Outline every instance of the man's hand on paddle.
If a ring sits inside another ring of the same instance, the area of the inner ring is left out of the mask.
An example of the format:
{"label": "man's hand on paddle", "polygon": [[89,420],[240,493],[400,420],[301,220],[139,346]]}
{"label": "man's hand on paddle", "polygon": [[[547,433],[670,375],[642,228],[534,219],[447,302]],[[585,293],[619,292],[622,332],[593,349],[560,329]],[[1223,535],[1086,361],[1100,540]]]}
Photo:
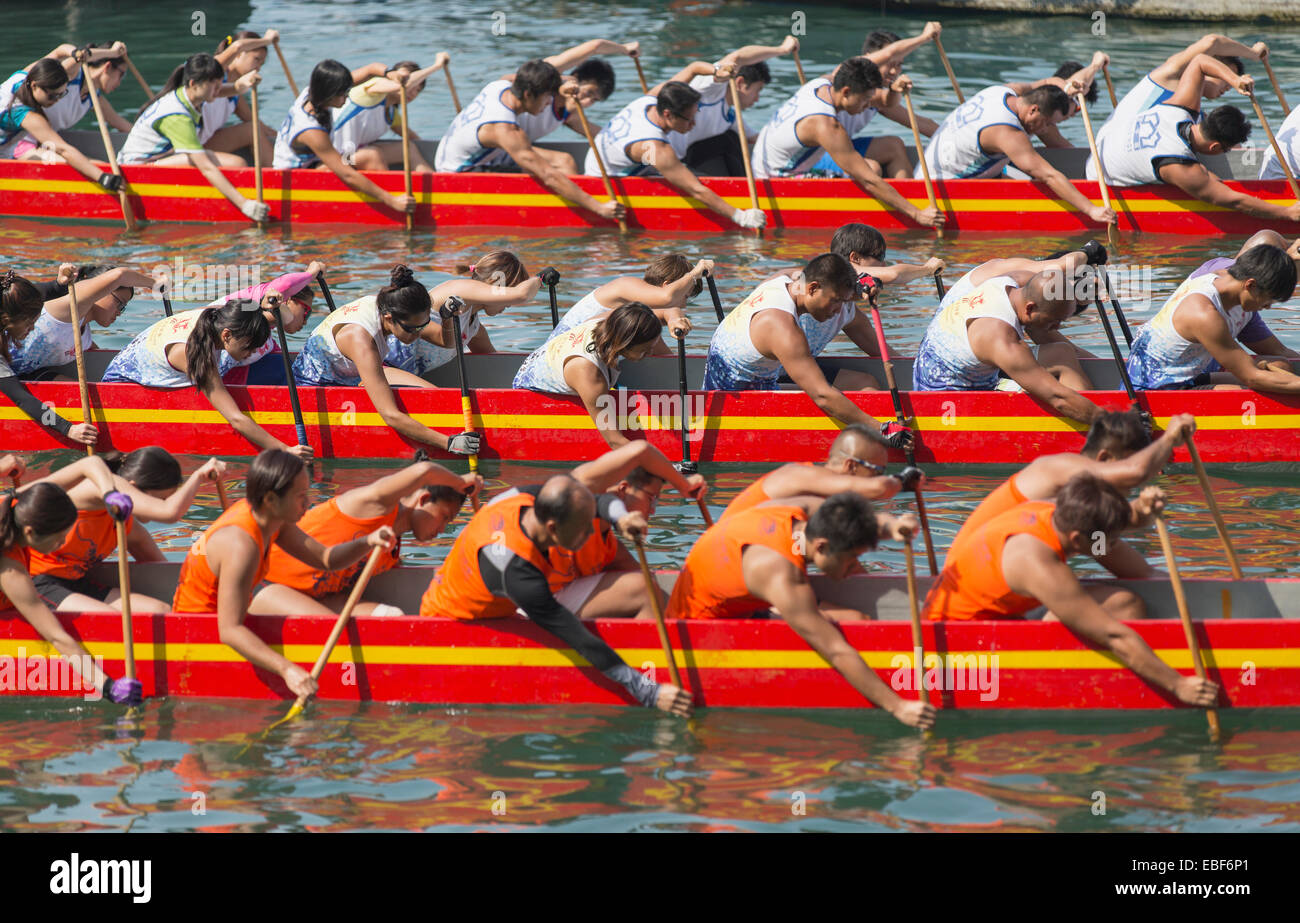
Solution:
{"label": "man's hand on paddle", "polygon": [[1181,677],[1174,690],[1175,696],[1184,704],[1205,708],[1213,706],[1217,700],[1219,692],[1218,684],[1208,679],[1202,679],[1194,675]]}
{"label": "man's hand on paddle", "polygon": [[26,466],[24,460],[13,454],[7,454],[0,457],[0,478],[13,480],[20,479],[26,470]]}
{"label": "man's hand on paddle", "polygon": [[690,319],[684,314],[680,312],[669,317],[666,323],[670,333],[675,338],[681,338],[686,336],[693,328]]}
{"label": "man's hand on paddle", "polygon": [[884,528],[883,532],[886,539],[907,542],[920,531],[919,521],[915,515],[909,513],[896,517],[881,513],[878,517],[878,521]]}
{"label": "man's hand on paddle", "polygon": [[648,533],[648,523],[644,515],[638,512],[630,512],[618,520],[616,524],[617,528],[626,538],[637,541],[644,541]]}
{"label": "man's hand on paddle", "polygon": [[707,482],[703,476],[698,474],[684,475],[684,477],[689,489],[682,491],[682,495],[692,500],[698,500],[703,499],[708,490],[708,486]]}
{"label": "man's hand on paddle", "polygon": [[1182,413],[1171,417],[1165,432],[1174,443],[1180,442],[1196,431],[1196,422],[1193,414]]}
{"label": "man's hand on paddle", "polygon": [[217,458],[211,458],[200,467],[197,472],[199,476],[215,482],[225,476],[227,469],[227,464],[223,461]]}
{"label": "man's hand on paddle", "polygon": [[1149,485],[1142,489],[1137,499],[1130,502],[1132,527],[1143,527],[1150,523],[1155,515],[1165,509],[1167,496],[1164,490],[1158,487]]}
{"label": "man's hand on paddle", "polygon": [[299,697],[315,695],[318,690],[318,683],[306,670],[295,664],[289,664],[280,675],[292,693]]}
{"label": "man's hand on paddle", "polygon": [[914,700],[905,700],[900,698],[897,705],[891,713],[895,719],[906,726],[925,730],[933,727],[936,717],[936,710],[928,701]]}
{"label": "man's hand on paddle", "polygon": [[390,550],[395,547],[397,541],[397,537],[396,533],[391,526],[385,525],[371,532],[367,537],[367,544],[373,548],[382,548],[386,550]]}
{"label": "man's hand on paddle", "polygon": [[660,684],[655,705],[660,710],[681,717],[691,717],[693,710],[692,702],[690,693],[669,683]]}
{"label": "man's hand on paddle", "polygon": [[484,482],[482,476],[476,472],[466,474],[462,476],[463,482],[463,487],[462,491],[467,498],[473,498],[480,495]]}

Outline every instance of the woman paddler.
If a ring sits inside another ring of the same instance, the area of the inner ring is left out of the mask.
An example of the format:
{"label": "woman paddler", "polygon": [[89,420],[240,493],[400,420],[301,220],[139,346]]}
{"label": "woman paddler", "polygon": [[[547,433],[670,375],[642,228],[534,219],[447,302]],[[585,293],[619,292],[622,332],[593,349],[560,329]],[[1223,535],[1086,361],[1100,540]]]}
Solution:
{"label": "woman paddler", "polygon": [[315,694],[318,685],[306,670],[286,659],[243,624],[256,587],[265,577],[273,544],[312,568],[327,570],[345,568],[361,560],[372,547],[393,548],[397,538],[391,526],[383,525],[364,536],[327,547],[305,533],[295,523],[307,512],[309,480],[303,460],[279,449],[268,449],[256,456],[248,472],[246,498],[231,505],[193,544],[182,566],[172,610],[179,613],[217,613],[220,639],[255,666],[280,675],[292,693],[299,696]]}
{"label": "woman paddler", "polygon": [[[66,489],[77,511],[77,521],[62,543],[51,552],[32,551],[30,567],[34,585],[46,604],[61,612],[113,612],[121,610],[121,588],[102,585],[91,576],[89,571],[117,550],[115,521],[96,485],[88,479]],[[100,456],[113,474],[115,489],[131,497],[133,512],[126,519],[129,555],[138,563],[162,562],[166,559],[144,524],[148,522],[177,523],[188,511],[202,482],[223,476],[226,464],[212,457],[185,480],[175,458],[159,446],[148,446],[124,455],[113,453]],[[132,591],[131,606],[132,612],[166,613],[170,607],[168,602]]]}
{"label": "woman paddler", "polygon": [[[268,164],[272,161],[275,131],[263,124],[253,125],[251,107],[242,94],[232,93],[206,102],[202,110],[202,124],[198,135],[200,143],[208,150],[232,154],[244,148],[251,148],[255,137],[260,141],[262,163]],[[271,29],[264,35],[247,30],[224,36],[213,57],[225,72],[223,84],[232,85],[248,74],[260,71],[267,58],[267,48],[279,39],[278,31]],[[229,125],[232,118],[239,120]]]}
{"label": "woman paddler", "polygon": [[250,300],[258,303],[271,326],[272,334],[264,344],[242,360],[235,361],[223,353],[220,367],[223,381],[228,385],[286,385],[284,366],[275,329],[277,311],[286,334],[298,333],[305,325],[314,301],[314,292],[310,284],[324,269],[324,263],[313,260],[304,271],[286,273],[270,281],[247,287],[211,304],[218,307],[227,301]]}
{"label": "woman paddler", "polygon": [[0,610],[14,609],[73,666],[87,691],[98,690],[113,703],[136,705],[141,701],[142,687],[138,680],[124,678],[115,680],[104,673],[83,645],[71,635],[42,599],[29,572],[32,553],[48,553],[60,547],[77,521],[78,511],[65,490],[88,480],[114,515],[125,519],[131,512],[131,500],[116,490],[113,475],[98,456],[90,456],[79,460],[44,479],[27,484],[15,491],[11,489],[0,492]]}
{"label": "woman paddler", "polygon": [[353,191],[376,200],[398,213],[414,212],[416,198],[400,193],[388,193],[344,160],[332,140],[333,110],[343,107],[354,84],[367,80],[370,72],[364,68],[353,73],[337,60],[325,59],[313,68],[308,87],[301,92],[290,108],[279,131],[275,144],[273,165],[275,169],[328,169]]}
{"label": "woman paddler", "polygon": [[270,211],[266,204],[242,195],[220,169],[247,167],[243,158],[230,153],[205,148],[199,138],[205,105],[226,93],[244,93],[261,81],[258,72],[247,73],[232,84],[224,85],[225,70],[210,54],[200,53],[192,56],[174,71],[161,92],[140,113],[118,155],[118,163],[124,166],[144,163],[166,166],[192,166],[199,170],[209,184],[252,222],[266,221]]}
{"label": "woman paddler", "polygon": [[[481,488],[482,478],[477,474],[458,475],[432,462],[423,460],[365,486],[346,491],[312,508],[296,523],[299,529],[322,544],[335,544],[360,538],[383,526],[390,526],[399,538],[390,555],[381,556],[375,575],[400,565],[400,537],[409,531],[420,543],[432,540],[455,518],[467,496],[472,496]],[[267,583],[254,598],[248,612],[259,614],[331,614],[340,612],[362,567],[361,561],[349,568],[328,570],[306,564],[277,546],[271,552]],[[401,610],[389,605],[363,601],[353,610],[354,614],[399,615]]]}
{"label": "woman paddler", "polygon": [[[465,303],[461,310],[461,332],[463,349],[478,354],[495,352],[487,330],[481,323],[480,315],[496,316],[508,308],[528,303],[536,296],[542,284],[539,276],[530,277],[524,263],[511,251],[497,250],[488,253],[472,264],[461,263],[454,266],[457,277],[443,282],[430,291],[431,316],[440,316],[441,307],[453,296]],[[418,376],[455,360],[454,326],[450,319],[425,327],[413,343],[408,344],[392,334],[388,337],[389,353],[386,363]]]}
{"label": "woman paddler", "polygon": [[636,361],[655,354],[662,346],[660,320],[648,306],[638,302],[621,305],[608,314],[572,328],[567,333],[549,340],[526,358],[514,380],[513,387],[555,394],[577,396],[590,414],[599,433],[611,448],[618,448],[629,441],[620,430],[618,415],[609,412],[610,390],[616,382],[623,360]]}
{"label": "woman paddler", "polygon": [[398,264],[391,270],[390,283],[372,296],[365,296],[343,306],[325,317],[310,335],[292,367],[298,384],[362,386],[385,423],[405,438],[457,454],[470,455],[478,453],[480,440],[478,433],[464,432],[449,437],[418,422],[398,407],[391,388],[395,385],[433,388],[430,383],[409,372],[386,364],[390,336],[405,344],[413,344],[431,321],[431,302],[429,293],[406,265]]}
{"label": "woman paddler", "polygon": [[[704,275],[713,269],[714,261],[701,259],[693,266],[682,253],[670,253],[657,258],[648,265],[642,278],[619,276],[588,293],[563,315],[548,339],[564,333],[578,325],[607,315],[622,304],[637,302],[647,305],[670,331],[675,337],[679,329],[683,336],[691,330],[691,324],[684,312],[688,300],[702,292]],[[666,354],[673,352],[665,346],[655,354]]]}
{"label": "woman paddler", "polygon": [[103,377],[104,382],[131,382],[152,388],[177,389],[195,385],[222,416],[245,439],[262,449],[281,449],[304,458],[311,458],[311,446],[287,446],[269,434],[238,407],[222,380],[220,371],[224,353],[230,363],[241,362],[266,343],[270,335],[270,323],[255,301],[241,300],[179,313],[159,321],[137,336],[110,363]]}

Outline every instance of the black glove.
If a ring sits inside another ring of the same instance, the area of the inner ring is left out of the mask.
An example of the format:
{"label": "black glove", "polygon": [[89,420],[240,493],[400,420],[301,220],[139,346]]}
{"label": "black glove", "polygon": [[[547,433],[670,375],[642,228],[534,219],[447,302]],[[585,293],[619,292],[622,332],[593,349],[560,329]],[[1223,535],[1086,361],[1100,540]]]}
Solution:
{"label": "black glove", "polygon": [[1086,255],[1088,265],[1102,265],[1108,263],[1108,252],[1105,246],[1095,240],[1089,240],[1081,249]]}
{"label": "black glove", "polygon": [[560,273],[555,269],[551,267],[546,267],[539,273],[539,277],[544,285],[551,287],[557,285],[561,278]]}
{"label": "black glove", "polygon": [[918,468],[914,466],[908,466],[897,476],[901,483],[903,491],[916,491],[923,476],[923,472]]}
{"label": "black glove", "polygon": [[447,450],[453,454],[472,455],[479,453],[481,437],[477,432],[463,432],[450,438],[448,442]]}
{"label": "black glove", "polygon": [[890,448],[901,449],[909,447],[912,443],[912,435],[910,430],[895,421],[886,421],[881,423],[880,432],[884,442]]}
{"label": "black glove", "polygon": [[116,174],[109,172],[105,173],[101,173],[98,179],[98,183],[105,189],[115,193],[121,190],[123,183],[123,178]]}
{"label": "black glove", "polygon": [[449,321],[464,307],[465,303],[460,297],[452,295],[447,298],[439,310],[440,317],[445,321]]}

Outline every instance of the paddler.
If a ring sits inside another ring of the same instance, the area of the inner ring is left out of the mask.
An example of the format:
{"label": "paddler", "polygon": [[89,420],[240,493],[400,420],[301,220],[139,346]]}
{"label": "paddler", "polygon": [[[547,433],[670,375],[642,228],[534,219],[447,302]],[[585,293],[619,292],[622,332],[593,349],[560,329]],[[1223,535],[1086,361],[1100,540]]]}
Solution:
{"label": "paddler", "polygon": [[[253,125],[251,106],[241,93],[214,98],[203,106],[199,141],[207,149],[230,153],[251,147],[255,138],[261,149],[260,155],[262,164],[271,164],[274,154],[275,131],[264,124]],[[260,71],[266,60],[268,47],[278,41],[279,33],[272,28],[263,35],[246,29],[224,37],[213,56],[225,71],[225,84],[232,84],[247,74]],[[230,124],[232,118],[238,120]]]}
{"label": "paddler", "polygon": [[[917,208],[883,179],[881,164],[867,159],[853,146],[852,133],[864,126],[877,92],[885,85],[879,68],[869,59],[857,57],[842,62],[831,77],[820,77],[805,84],[777,110],[760,132],[753,151],[753,168],[756,179],[806,175],[825,153],[829,156],[842,174],[855,180],[860,187],[886,207],[921,226],[942,226],[945,220],[942,211],[928,206]],[[910,79],[902,75],[892,82],[884,105],[897,105],[902,89],[911,89]]]}
{"label": "paddler", "polygon": [[[1109,256],[1105,246],[1091,239],[1080,247],[1067,251],[1055,253],[1045,258],[1015,257],[997,257],[980,263],[959,277],[947,290],[940,302],[941,309],[971,293],[976,287],[996,277],[1007,276],[1022,285],[1039,272],[1056,271],[1066,274],[1063,278],[1076,276],[1082,266],[1106,264]],[[1086,308],[1086,301],[1079,309]]]}
{"label": "paddler", "polygon": [[[130,132],[131,124],[114,109],[106,96],[119,88],[127,69],[125,44],[119,41],[110,44],[92,43],[80,48],[70,43],[61,44],[46,55],[46,59],[59,63],[67,75],[67,92],[50,105],[44,106],[41,115],[50,130],[61,139],[60,132],[72,128],[90,112],[93,106],[86,81],[88,75],[95,83],[106,124],[119,131]],[[0,147],[0,158],[20,160],[36,160],[47,163],[67,163],[57,146],[49,136],[39,140],[27,129],[18,136]],[[0,87],[0,98],[7,88],[17,88],[38,64],[37,60],[10,77]]]}
{"label": "paddler", "polygon": [[[360,170],[388,170],[390,164],[403,162],[402,140],[380,140],[391,131],[401,134],[401,96],[405,93],[407,104],[411,103],[424,88],[428,77],[448,64],[450,55],[440,51],[432,65],[422,69],[413,61],[401,61],[389,67],[376,63],[362,68],[353,76],[362,78],[349,90],[345,104],[333,113],[331,141],[348,163]],[[433,169],[413,142],[409,147],[411,171],[427,173]],[[407,125],[406,134],[412,142],[419,139]]]}
{"label": "paddler", "polygon": [[[373,575],[400,566],[400,537],[409,532],[418,542],[430,542],[455,518],[467,496],[475,496],[482,487],[482,477],[476,474],[458,475],[430,461],[421,461],[366,485],[340,493],[308,510],[296,524],[301,531],[323,545],[333,545],[361,538],[386,525],[398,536],[390,554],[382,555]],[[255,595],[247,611],[256,614],[335,614],[340,612],[365,562],[359,561],[350,567],[331,569],[312,566],[278,546],[271,549],[265,586]],[[388,615],[401,614],[395,606],[362,600],[353,610],[354,614]]]}
{"label": "paddler", "polygon": [[[876,513],[868,500],[855,493],[840,493],[827,498],[803,496],[771,501],[716,523],[693,546],[674,587],[665,617],[693,619],[744,618],[769,611],[781,618],[866,699],[906,725],[925,728],[933,724],[936,710],[926,701],[900,698],[863,660],[860,652],[850,645],[815,595],[807,577],[810,563],[832,580],[842,579],[854,569],[860,555],[875,548],[881,537],[905,541],[919,529],[913,516],[896,517]],[[833,613],[841,619],[863,619],[870,615],[848,610]]]}
{"label": "paddler", "polygon": [[842,311],[844,303],[855,298],[858,282],[850,263],[838,254],[826,253],[814,258],[804,267],[798,280],[784,274],[761,284],[720,322],[710,342],[704,384],[705,390],[777,390],[783,373],[812,399],[824,413],[843,424],[859,423],[883,434],[889,433],[887,444],[901,448],[908,431],[891,423],[881,424],[845,396],[826,376],[810,349],[808,338],[799,322],[800,315],[809,314],[820,324]]}
{"label": "paddler", "polygon": [[106,382],[129,382],[156,389],[180,389],[195,386],[236,432],[261,449],[280,449],[304,458],[311,458],[311,446],[287,446],[267,432],[236,404],[222,379],[222,363],[236,364],[248,359],[270,339],[271,329],[266,316],[254,300],[238,300],[178,313],[156,322],[137,336],[110,361],[102,380]]}
{"label": "paddler", "polygon": [[[689,301],[703,290],[703,277],[714,269],[714,260],[702,259],[693,264],[683,253],[670,253],[656,258],[647,267],[642,277],[618,276],[584,296],[562,316],[547,339],[552,339],[583,323],[606,316],[614,309],[624,304],[638,302],[647,305],[675,337],[677,329],[687,334],[692,327],[684,309]],[[659,355],[671,352],[666,345]]]}
{"label": "paddler", "polygon": [[1220,688],[1211,680],[1180,674],[1163,662],[1125,621],[1145,617],[1145,606],[1137,594],[1109,583],[1083,585],[1066,561],[1074,554],[1091,554],[1100,545],[1111,546],[1136,522],[1140,523],[1164,508],[1164,493],[1149,486],[1132,506],[1116,488],[1089,473],[1080,473],[1071,478],[1056,494],[1055,502],[1031,501],[1019,505],[985,522],[949,560],[927,597],[923,616],[932,620],[1008,619],[1024,617],[1039,605],[1087,643],[1114,656],[1144,680],[1189,705],[1205,707],[1213,704]]}
{"label": "paddler", "polygon": [[1191,277],[1183,282],[1155,316],[1140,328],[1133,341],[1127,367],[1135,388],[1247,388],[1266,393],[1300,394],[1300,379],[1287,362],[1266,358],[1300,359],[1300,354],[1284,345],[1262,322],[1259,312],[1293,297],[1298,273],[1292,256],[1278,247],[1261,243],[1237,257],[1229,267]]}
{"label": "paddler", "polygon": [[435,169],[440,172],[489,171],[502,168],[512,162],[552,193],[603,218],[614,219],[622,217],[625,208],[618,200],[599,201],[581,189],[536,150],[519,122],[521,114],[539,115],[550,107],[562,84],[560,73],[552,64],[540,59],[525,61],[516,71],[512,81],[498,80],[488,84],[453,120],[439,142],[435,159]]}
{"label": "paddler", "polygon": [[85,647],[67,630],[42,599],[29,573],[32,553],[49,553],[60,547],[78,520],[77,509],[65,490],[87,479],[94,485],[115,517],[124,518],[130,515],[130,499],[116,491],[112,475],[99,457],[91,456],[72,463],[40,481],[31,482],[16,490],[0,490],[0,610],[14,609],[70,664],[88,692],[97,690],[115,704],[138,705],[142,698],[142,687],[138,679],[114,679],[106,674]]}
{"label": "paddler", "polygon": [[[689,693],[669,683],[656,683],[627,664],[606,642],[592,634],[572,611],[557,600],[548,583],[555,569],[549,554],[555,548],[573,551],[581,549],[590,537],[599,507],[589,489],[568,475],[557,475],[547,480],[538,492],[522,491],[500,496],[483,506],[463,529],[421,600],[420,615],[470,620],[512,617],[518,610],[623,689],[642,705],[686,717],[692,712]],[[645,536],[646,522],[640,514],[629,514],[617,524],[628,537]]]}
{"label": "paddler", "polygon": [[172,610],[179,613],[217,613],[220,640],[256,667],[280,676],[294,696],[314,695],[318,685],[306,670],[285,658],[243,624],[256,587],[266,576],[272,546],[277,546],[312,568],[328,570],[346,568],[364,558],[372,547],[391,549],[397,541],[393,529],[385,524],[360,537],[327,547],[294,525],[308,509],[309,476],[301,458],[273,448],[257,454],[249,469],[245,499],[233,503],[192,545],[182,566]]}
{"label": "paddler", "polygon": [[287,385],[284,365],[275,331],[277,313],[286,334],[294,334],[302,329],[311,313],[314,296],[311,284],[325,269],[323,262],[314,259],[301,271],[285,273],[270,281],[246,287],[213,302],[211,306],[219,306],[229,301],[245,300],[257,302],[272,328],[273,335],[260,347],[241,360],[235,361],[223,353],[221,363],[222,380],[228,385]]}
{"label": "paddler", "polygon": [[478,453],[481,439],[477,433],[463,432],[449,437],[420,423],[398,407],[392,389],[394,385],[433,388],[429,382],[405,370],[386,365],[389,335],[408,345],[414,343],[431,321],[431,296],[406,265],[398,263],[391,271],[389,285],[381,288],[376,295],[359,298],[329,314],[314,328],[292,366],[298,384],[314,386],[362,386],[384,422],[405,438],[455,454],[470,455]]}

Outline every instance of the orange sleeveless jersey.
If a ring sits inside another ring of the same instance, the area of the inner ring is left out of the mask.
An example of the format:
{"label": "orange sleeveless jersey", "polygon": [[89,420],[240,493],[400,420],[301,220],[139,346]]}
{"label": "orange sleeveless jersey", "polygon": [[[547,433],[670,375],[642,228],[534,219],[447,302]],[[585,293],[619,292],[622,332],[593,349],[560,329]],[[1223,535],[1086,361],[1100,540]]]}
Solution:
{"label": "orange sleeveless jersey", "polygon": [[[79,511],[75,525],[59,548],[47,554],[31,551],[31,571],[33,575],[44,574],[69,580],[77,580],[85,576],[90,568],[106,559],[109,554],[116,550],[116,533],[114,521],[106,509]],[[126,525],[127,533],[131,530],[132,521],[128,519]]]}
{"label": "orange sleeveless jersey", "polygon": [[985,524],[1000,515],[1028,501],[1015,485],[1014,475],[1000,485],[983,500],[969,516],[953,540],[944,561],[944,566],[953,560],[960,547]]}
{"label": "orange sleeveless jersey", "polygon": [[478,567],[478,556],[481,549],[498,542],[539,569],[550,581],[552,568],[548,559],[522,530],[519,520],[523,511],[534,504],[534,496],[522,492],[488,503],[477,512],[457,537],[443,565],[439,567],[421,600],[420,615],[447,617],[466,620],[507,617],[515,613],[517,606],[508,598],[495,596],[485,586]]}
{"label": "orange sleeveless jersey", "polygon": [[554,570],[546,576],[552,593],[557,593],[566,586],[578,579],[605,571],[617,556],[621,546],[613,528],[603,519],[595,517],[593,534],[577,551],[572,552],[556,547],[549,549],[547,554],[550,567]]}
{"label": "orange sleeveless jersey", "polygon": [[[25,545],[11,547],[3,551],[0,555],[15,561],[26,571],[30,574],[30,567],[31,549]],[[13,609],[15,604],[0,590],[0,611]]]}
{"label": "orange sleeveless jersey", "polygon": [[1012,592],[1003,575],[1002,558],[1005,542],[1015,535],[1028,534],[1047,544],[1062,562],[1067,556],[1051,524],[1055,503],[1032,500],[996,516],[974,534],[955,556],[951,554],[938,580],[925,600],[923,615],[932,620],[962,620],[1018,617],[1041,604],[1037,599]]}
{"label": "orange sleeveless jersey", "polygon": [[[331,571],[314,569],[273,544],[269,556],[266,580],[296,589],[313,598],[317,598],[349,590],[365,564],[367,557],[346,568]],[[298,521],[297,526],[308,535],[327,546],[348,542],[367,535],[384,525],[393,526],[400,509],[396,503],[388,514],[361,519],[348,516],[339,509],[336,497],[331,499],[312,508]],[[400,561],[400,540],[390,554],[381,557],[374,573],[379,574],[398,565]]]}
{"label": "orange sleeveless jersey", "polygon": [[806,571],[806,559],[794,550],[794,525],[808,518],[803,510],[795,506],[767,506],[749,510],[719,521],[705,532],[689,553],[671,596],[666,617],[704,619],[744,617],[769,608],[768,602],[751,594],[745,584],[742,566],[742,553],[747,546],[756,545],[770,548],[799,568]]}
{"label": "orange sleeveless jersey", "polygon": [[747,487],[732,500],[723,512],[718,521],[722,521],[740,513],[744,512],[772,499],[766,492],[764,485],[768,475],[765,474]]}
{"label": "orange sleeveless jersey", "polygon": [[[217,612],[218,582],[206,562],[206,545],[209,538],[224,527],[237,527],[250,535],[261,549],[258,569],[253,582],[254,589],[264,578],[268,568],[269,546],[253,516],[247,500],[241,500],[231,505],[203,534],[190,549],[183,563],[172,607],[175,612],[211,613]],[[245,606],[252,600],[250,594]]]}

